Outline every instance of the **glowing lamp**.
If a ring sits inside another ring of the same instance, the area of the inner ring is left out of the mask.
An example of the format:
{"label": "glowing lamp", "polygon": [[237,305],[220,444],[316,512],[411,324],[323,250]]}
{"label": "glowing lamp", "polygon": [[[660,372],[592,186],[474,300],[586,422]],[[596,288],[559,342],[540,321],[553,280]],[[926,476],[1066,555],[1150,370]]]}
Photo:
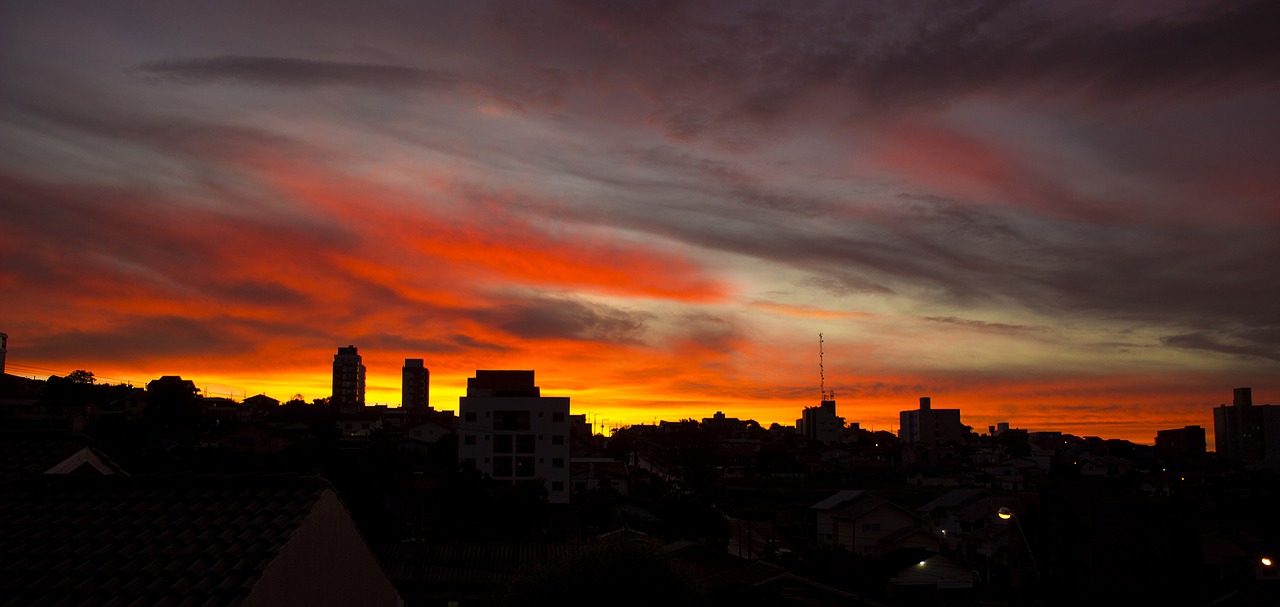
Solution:
{"label": "glowing lamp", "polygon": [[997,511],[997,515],[1004,520],[1008,520],[1012,518],[1013,514],[1011,510],[1007,507],[1002,507]]}
{"label": "glowing lamp", "polygon": [[1262,557],[1261,559],[1261,563],[1263,566],[1270,567],[1274,564],[1271,558],[1267,557]]}

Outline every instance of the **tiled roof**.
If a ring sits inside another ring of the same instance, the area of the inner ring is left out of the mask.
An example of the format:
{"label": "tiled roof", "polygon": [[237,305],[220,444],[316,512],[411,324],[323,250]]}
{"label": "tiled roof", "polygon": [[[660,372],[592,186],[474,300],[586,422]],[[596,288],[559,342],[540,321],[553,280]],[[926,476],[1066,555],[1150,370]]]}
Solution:
{"label": "tiled roof", "polygon": [[810,507],[811,509],[822,510],[828,510],[833,509],[849,501],[857,499],[863,495],[865,491],[859,490],[841,490],[829,497],[817,503]]}
{"label": "tiled roof", "polygon": [[850,520],[855,520],[863,515],[884,505],[889,504],[896,508],[897,506],[888,501],[873,495],[864,493],[855,499],[844,503],[837,507],[832,512],[832,516],[838,518]]}
{"label": "tiled roof", "polygon": [[379,557],[389,577],[398,583],[415,580],[429,580],[436,583],[481,582],[505,582],[529,566],[539,566],[582,550],[579,545],[534,543],[439,543],[421,542],[395,544],[385,547]]}
{"label": "tiled roof", "polygon": [[267,566],[330,485],[320,479],[285,476],[175,476],[111,477],[48,477],[7,485],[0,495],[0,606],[149,605],[236,605],[244,599]]}
{"label": "tiled roof", "polygon": [[[0,433],[0,483],[7,483],[39,476],[78,452],[87,448],[93,449],[93,442],[82,436],[60,433],[53,435],[46,435],[27,433]],[[102,461],[114,469],[119,470],[105,455],[94,449],[95,454]]]}
{"label": "tiled roof", "polygon": [[989,494],[986,490],[978,488],[958,488],[949,491],[926,504],[916,509],[917,512],[928,513],[940,508],[952,509],[967,505],[979,498]]}

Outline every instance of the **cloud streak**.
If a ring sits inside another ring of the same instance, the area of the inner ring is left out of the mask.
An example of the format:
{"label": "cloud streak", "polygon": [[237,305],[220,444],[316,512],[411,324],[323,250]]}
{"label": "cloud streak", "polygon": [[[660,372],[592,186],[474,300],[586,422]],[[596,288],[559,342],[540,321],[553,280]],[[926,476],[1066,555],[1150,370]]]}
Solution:
{"label": "cloud streak", "polygon": [[241,84],[307,88],[325,86],[343,86],[390,90],[419,88],[433,90],[449,89],[459,85],[463,80],[453,73],[393,65],[339,62],[297,58],[227,55],[214,57],[179,59],[149,62],[137,66],[135,71],[145,79],[163,83],[198,84],[237,83]]}

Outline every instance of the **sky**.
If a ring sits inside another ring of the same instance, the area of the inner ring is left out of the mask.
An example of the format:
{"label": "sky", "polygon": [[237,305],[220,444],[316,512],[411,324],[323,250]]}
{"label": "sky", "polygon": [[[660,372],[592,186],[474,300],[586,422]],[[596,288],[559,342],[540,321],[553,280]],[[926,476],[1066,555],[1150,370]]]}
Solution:
{"label": "sky", "polygon": [[476,369],[534,369],[544,395],[570,396],[573,410],[604,426],[726,415],[788,425],[832,390],[840,415],[866,429],[895,430],[899,414],[927,396],[981,432],[995,423],[1152,443],[1158,429],[1212,425],[1211,409],[1249,385],[1257,403],[1280,402],[1280,36],[1280,2],[1081,1],[753,3],[733,2],[7,2],[0,7],[0,329],[9,335],[8,372],[39,377],[83,368],[112,383],[180,374],[213,395],[326,398],[337,347],[356,345],[368,370],[368,402],[398,405],[403,359],[425,359],[434,407],[453,410]]}

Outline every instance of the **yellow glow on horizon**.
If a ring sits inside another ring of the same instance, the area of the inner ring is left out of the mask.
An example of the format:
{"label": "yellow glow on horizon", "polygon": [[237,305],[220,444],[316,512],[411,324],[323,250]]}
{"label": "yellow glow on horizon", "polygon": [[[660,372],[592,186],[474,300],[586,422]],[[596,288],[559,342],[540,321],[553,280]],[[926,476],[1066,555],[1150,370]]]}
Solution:
{"label": "yellow glow on horizon", "polygon": [[[543,395],[570,397],[572,413],[585,415],[599,433],[631,425],[712,417],[717,412],[744,420],[753,419],[766,429],[774,423],[792,427],[804,408],[818,404],[817,386],[810,392],[789,387],[788,377],[806,370],[801,363],[779,359],[779,369],[768,375],[723,376],[702,381],[699,369],[675,376],[662,359],[635,373],[614,358],[600,356],[579,360],[497,358],[459,370],[457,360],[438,359],[431,374],[430,404],[440,411],[455,411],[475,368],[533,368]],[[859,380],[888,386],[882,393],[859,395],[837,393],[837,414],[868,431],[897,431],[900,411],[917,409],[919,396],[932,396],[935,409],[961,408],[963,422],[981,435],[988,426],[1007,420],[1014,428],[1129,440],[1141,444],[1153,444],[1156,430],[1194,424],[1205,427],[1209,446],[1213,446],[1211,395],[1203,397],[1203,410],[1191,409],[1192,418],[1161,415],[1162,401],[1179,389],[1175,386],[1164,394],[1135,390],[1113,395],[1116,378],[1100,377],[1074,383],[992,383],[955,384],[949,389],[917,388],[919,395],[894,386],[921,386],[921,377],[880,375],[869,369]],[[122,378],[140,388],[161,375],[178,375],[191,380],[210,396],[231,396],[237,400],[262,393],[284,402],[299,393],[306,402],[331,396],[330,359],[328,351],[305,368],[267,372],[275,366],[268,361],[252,372],[227,368],[205,373],[206,361],[182,361],[146,369],[116,367],[91,363],[76,366],[93,371],[101,383],[118,383]],[[401,405],[400,368],[404,358],[366,356],[366,404]],[[1093,406],[1089,403],[1125,402],[1124,407]],[[945,375],[935,386],[948,386]],[[834,383],[828,373],[828,389]]]}

